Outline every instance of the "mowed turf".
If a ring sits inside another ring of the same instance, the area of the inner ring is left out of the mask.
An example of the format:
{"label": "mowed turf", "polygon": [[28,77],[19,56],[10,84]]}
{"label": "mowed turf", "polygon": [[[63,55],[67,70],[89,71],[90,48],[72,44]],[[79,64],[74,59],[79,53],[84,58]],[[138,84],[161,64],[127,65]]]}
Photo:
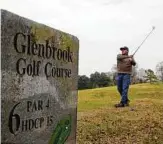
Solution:
{"label": "mowed turf", "polygon": [[79,91],[78,98],[78,110],[77,143],[80,144],[163,144],[163,84],[153,84],[155,85],[147,84],[139,84],[137,85],[131,85],[129,91],[130,107],[122,108],[117,108],[119,109],[114,108],[114,104],[119,102],[120,98],[119,94],[116,87],[99,88],[95,89]]}

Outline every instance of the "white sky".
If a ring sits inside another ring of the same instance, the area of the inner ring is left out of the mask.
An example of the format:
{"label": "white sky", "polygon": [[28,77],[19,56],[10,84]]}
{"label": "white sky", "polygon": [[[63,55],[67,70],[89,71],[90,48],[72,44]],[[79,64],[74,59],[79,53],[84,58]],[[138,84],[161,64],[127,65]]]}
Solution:
{"label": "white sky", "polygon": [[116,55],[120,52],[119,48],[123,46],[128,46],[131,52],[137,48],[151,30],[153,25],[157,28],[155,30],[152,34],[143,45],[135,56],[139,68],[150,68],[154,70],[158,62],[163,61],[163,0],[0,0],[0,8],[8,10],[15,13],[19,15],[50,26],[55,28],[72,34],[78,37],[80,41],[79,66],[79,74],[82,75],[84,74],[88,76],[92,73],[96,71],[101,72],[106,72],[110,71],[113,64],[116,64]]}

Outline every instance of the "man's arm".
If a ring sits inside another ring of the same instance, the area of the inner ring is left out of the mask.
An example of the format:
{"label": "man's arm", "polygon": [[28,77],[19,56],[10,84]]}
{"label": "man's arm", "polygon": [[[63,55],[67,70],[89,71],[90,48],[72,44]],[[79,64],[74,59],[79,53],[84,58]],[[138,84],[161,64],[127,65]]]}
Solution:
{"label": "man's arm", "polygon": [[117,56],[117,60],[122,60],[127,58],[131,58],[132,56],[125,55],[119,54]]}

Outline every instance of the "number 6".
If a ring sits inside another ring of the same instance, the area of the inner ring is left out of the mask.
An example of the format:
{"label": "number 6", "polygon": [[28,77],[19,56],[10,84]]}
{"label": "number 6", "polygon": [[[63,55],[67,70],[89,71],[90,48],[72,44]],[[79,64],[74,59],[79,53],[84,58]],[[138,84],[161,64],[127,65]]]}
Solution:
{"label": "number 6", "polygon": [[20,116],[17,114],[13,114],[16,107],[16,106],[20,104],[20,101],[19,103],[15,105],[12,109],[10,113],[9,118],[8,124],[10,132],[13,134],[15,134],[13,128],[13,118],[17,119],[16,120],[16,131],[18,131],[20,124]]}

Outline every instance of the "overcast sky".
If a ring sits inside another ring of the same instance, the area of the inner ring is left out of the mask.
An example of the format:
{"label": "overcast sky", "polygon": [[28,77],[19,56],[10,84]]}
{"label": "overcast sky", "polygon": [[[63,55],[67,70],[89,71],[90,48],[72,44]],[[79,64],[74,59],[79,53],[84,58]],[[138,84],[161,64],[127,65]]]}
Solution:
{"label": "overcast sky", "polygon": [[156,28],[152,34],[143,45],[135,56],[139,68],[150,68],[154,70],[158,62],[163,61],[163,0],[0,0],[0,8],[5,9],[20,15],[33,20],[72,34],[77,36],[80,41],[79,66],[79,74],[88,76],[92,73],[96,71],[101,72],[106,72],[110,71],[113,64],[116,64],[116,55],[120,52],[119,48],[123,46],[129,46],[131,54],[140,44],[151,30],[154,25]]}

